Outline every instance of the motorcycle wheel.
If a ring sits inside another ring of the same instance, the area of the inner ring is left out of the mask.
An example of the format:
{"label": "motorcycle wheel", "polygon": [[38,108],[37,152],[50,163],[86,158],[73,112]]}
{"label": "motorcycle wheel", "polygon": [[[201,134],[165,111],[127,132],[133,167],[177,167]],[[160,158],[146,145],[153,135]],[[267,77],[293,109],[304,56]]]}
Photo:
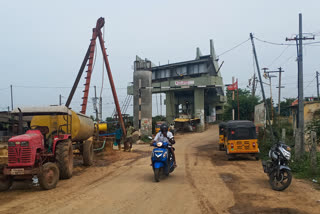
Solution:
{"label": "motorcycle wheel", "polygon": [[292,179],[292,175],[291,171],[286,169],[281,169],[278,177],[277,175],[277,171],[275,170],[270,173],[269,178],[269,182],[273,190],[280,191],[282,191],[286,189],[291,183]]}
{"label": "motorcycle wheel", "polygon": [[159,182],[160,180],[160,169],[158,168],[156,169],[154,169],[154,177],[156,182]]}

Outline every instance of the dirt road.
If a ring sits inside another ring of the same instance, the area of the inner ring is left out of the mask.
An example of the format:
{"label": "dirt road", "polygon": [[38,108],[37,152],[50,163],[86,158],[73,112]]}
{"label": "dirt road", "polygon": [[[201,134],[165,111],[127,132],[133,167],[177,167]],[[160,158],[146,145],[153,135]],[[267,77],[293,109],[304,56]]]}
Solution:
{"label": "dirt road", "polygon": [[320,213],[320,191],[310,183],[306,181],[294,179],[291,186],[286,190],[282,192],[273,191],[269,186],[266,176],[263,172],[260,161],[256,161],[252,158],[244,158],[228,162],[224,152],[218,151],[218,130],[215,126],[202,133],[188,134],[177,136],[176,152],[178,168],[167,178],[163,178],[158,184],[153,181],[153,172],[150,166],[150,153],[152,149],[146,145],[137,145],[132,153],[119,152],[105,157],[99,156],[94,167],[84,168],[77,164],[75,173],[72,179],[60,181],[56,189],[49,191],[42,191],[35,187],[30,188],[26,183],[16,183],[10,191],[0,193],[0,213],[90,213],[94,214],[103,213],[168,213],[172,214],[179,213],[187,214],[204,213],[308,213]]}

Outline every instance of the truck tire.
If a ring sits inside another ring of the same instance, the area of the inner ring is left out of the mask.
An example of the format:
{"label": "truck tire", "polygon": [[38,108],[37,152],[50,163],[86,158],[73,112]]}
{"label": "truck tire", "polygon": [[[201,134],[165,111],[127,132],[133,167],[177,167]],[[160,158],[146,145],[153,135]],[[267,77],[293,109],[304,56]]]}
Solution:
{"label": "truck tire", "polygon": [[83,158],[83,163],[85,166],[89,166],[93,165],[93,155],[94,157],[93,145],[92,141],[88,141],[90,140],[86,141],[85,141],[82,146],[83,148],[83,154],[82,152]]}
{"label": "truck tire", "polygon": [[56,162],[58,166],[60,173],[60,178],[63,179],[68,179],[72,177],[73,167],[73,149],[71,140],[67,140],[60,142],[56,147]]}
{"label": "truck tire", "polygon": [[39,184],[42,189],[49,190],[55,188],[58,182],[59,178],[59,169],[56,163],[48,162],[41,167],[40,171],[39,175],[38,173]]}
{"label": "truck tire", "polygon": [[11,187],[12,183],[12,178],[9,176],[5,176],[7,175],[0,174],[0,191],[5,191],[9,189]]}

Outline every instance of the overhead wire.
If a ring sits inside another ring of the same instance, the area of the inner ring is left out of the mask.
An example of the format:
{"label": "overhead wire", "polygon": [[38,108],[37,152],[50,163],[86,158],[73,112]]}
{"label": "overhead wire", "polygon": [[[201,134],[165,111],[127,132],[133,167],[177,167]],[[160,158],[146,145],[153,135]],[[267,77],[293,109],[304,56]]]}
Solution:
{"label": "overhead wire", "polygon": [[[273,45],[286,46],[296,46],[296,44],[290,44],[280,43],[272,42],[257,38],[258,37],[254,37],[256,40],[261,42]],[[320,43],[320,41],[318,41],[314,42],[305,43],[302,45],[308,45]]]}
{"label": "overhead wire", "polygon": [[216,56],[219,57],[237,48],[238,47],[239,47],[244,44],[250,40],[250,38],[249,38],[244,41],[229,49],[225,51],[218,55]]}
{"label": "overhead wire", "polygon": [[280,55],[275,58],[267,67],[271,67],[269,66],[273,65],[273,63],[277,61],[286,51],[290,46],[286,46],[288,47],[285,47],[281,53],[280,54]]}

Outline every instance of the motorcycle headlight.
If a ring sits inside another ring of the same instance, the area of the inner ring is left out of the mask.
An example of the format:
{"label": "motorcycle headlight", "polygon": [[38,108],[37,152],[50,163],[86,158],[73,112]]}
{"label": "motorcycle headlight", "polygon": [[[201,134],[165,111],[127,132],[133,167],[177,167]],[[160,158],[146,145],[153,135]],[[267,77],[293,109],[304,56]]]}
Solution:
{"label": "motorcycle headlight", "polygon": [[162,142],[158,142],[157,145],[157,147],[162,147],[163,143]]}
{"label": "motorcycle headlight", "polygon": [[29,145],[29,142],[25,141],[23,141],[23,143],[22,141],[20,145],[26,147],[30,146]]}

